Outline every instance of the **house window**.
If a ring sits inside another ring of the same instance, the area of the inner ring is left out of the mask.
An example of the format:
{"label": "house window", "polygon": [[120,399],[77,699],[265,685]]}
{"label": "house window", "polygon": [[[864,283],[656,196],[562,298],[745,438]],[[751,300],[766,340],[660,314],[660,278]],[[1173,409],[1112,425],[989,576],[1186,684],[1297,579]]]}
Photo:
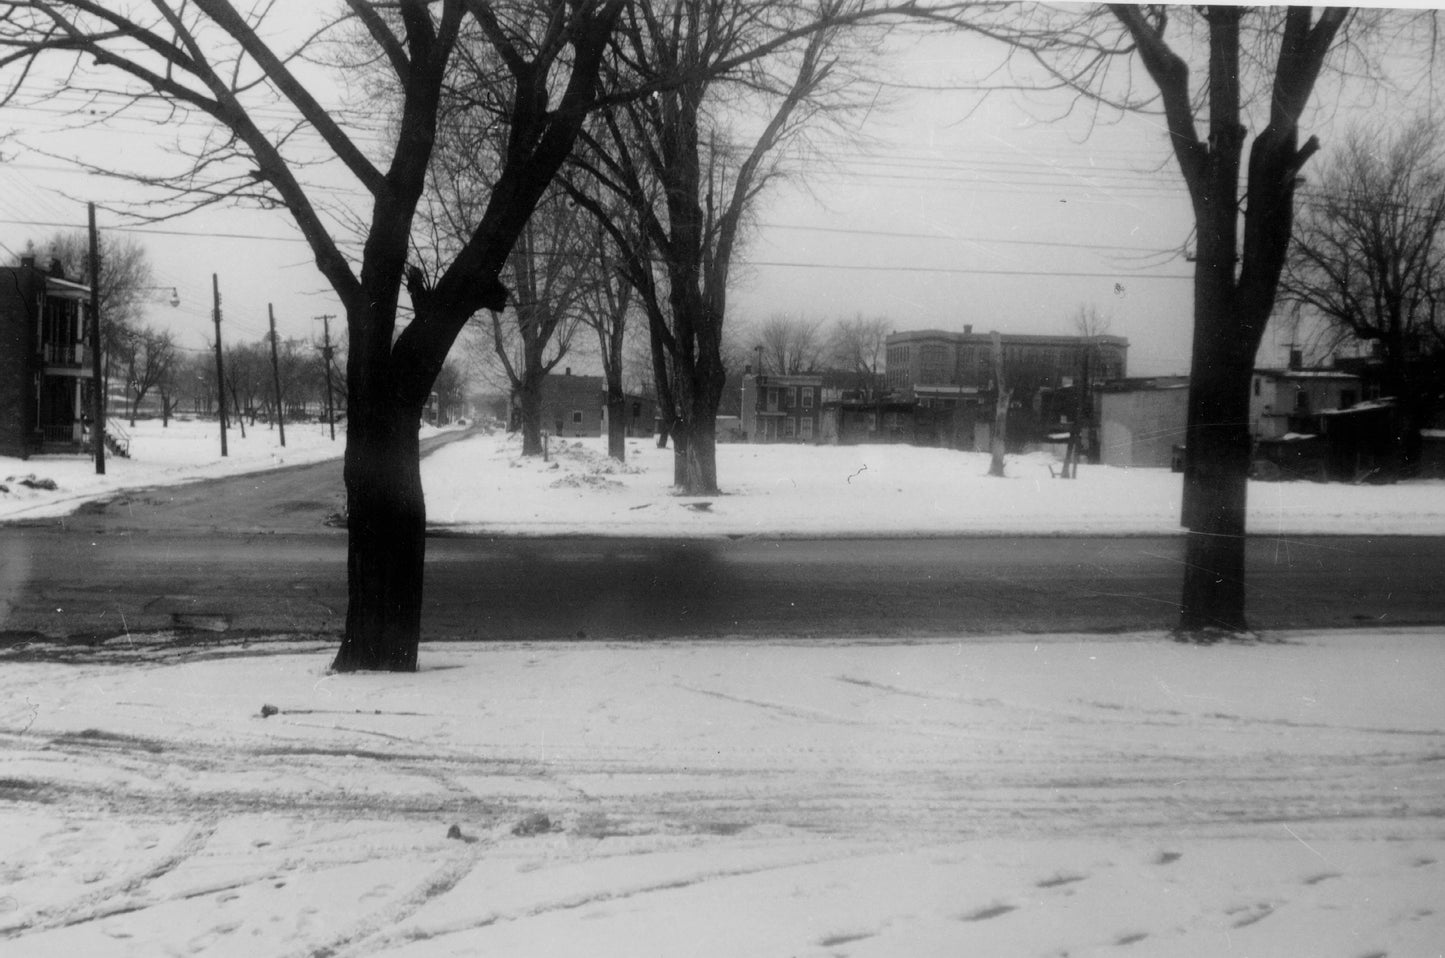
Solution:
{"label": "house window", "polygon": [[784,421],[784,438],[794,438],[796,435],[797,420],[789,418]]}
{"label": "house window", "polygon": [[767,411],[777,411],[779,404],[778,389],[774,387],[767,388],[766,399]]}
{"label": "house window", "polygon": [[809,409],[813,408],[814,394],[812,387],[807,387],[802,390],[801,396],[802,400],[802,408]]}
{"label": "house window", "polygon": [[636,419],[640,419],[641,413],[641,402],[633,402],[632,407],[632,418]]}
{"label": "house window", "polygon": [[813,422],[812,418],[804,418],[799,421],[800,438],[809,439],[813,436]]}
{"label": "house window", "polygon": [[571,415],[572,424],[577,427],[581,426],[583,422],[583,412],[580,410],[574,410]]}
{"label": "house window", "polygon": [[790,387],[785,391],[784,400],[784,408],[795,408],[797,405],[797,387]]}
{"label": "house window", "polygon": [[1342,390],[1340,395],[1339,406],[1340,409],[1350,409],[1357,403],[1357,393],[1353,390]]}
{"label": "house window", "polygon": [[1301,388],[1296,395],[1296,412],[1306,415],[1310,410],[1310,397],[1308,392]]}

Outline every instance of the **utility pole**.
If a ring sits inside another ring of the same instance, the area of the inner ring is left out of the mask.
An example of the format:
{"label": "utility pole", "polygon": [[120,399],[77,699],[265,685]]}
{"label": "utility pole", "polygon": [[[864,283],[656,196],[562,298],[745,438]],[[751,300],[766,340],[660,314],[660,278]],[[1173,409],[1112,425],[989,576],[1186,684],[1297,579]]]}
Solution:
{"label": "utility pole", "polygon": [[324,337],[322,351],[323,360],[325,365],[325,373],[327,389],[327,414],[330,431],[330,437],[334,442],[335,434],[332,378],[331,373],[331,366],[333,351],[329,337],[329,320],[336,317],[331,314],[325,314],[317,318],[322,320]]}
{"label": "utility pole", "polygon": [[99,242],[96,220],[95,203],[88,203],[88,217],[90,276],[89,333],[91,344],[92,397],[92,436],[96,475],[106,474],[105,449],[105,399],[102,369],[100,326],[100,275]]}
{"label": "utility pole", "polygon": [[279,438],[282,448],[286,445],[284,430],[284,415],[282,403],[282,396],[279,375],[279,370],[277,336],[273,305],[268,303],[268,311],[270,327],[271,351],[271,358],[273,370],[273,380]]}
{"label": "utility pole", "polygon": [[1005,471],[1006,436],[1011,392],[1006,388],[1005,365],[1000,333],[994,330],[991,334],[996,395],[995,412],[990,444],[991,460],[989,476],[1004,477]]}
{"label": "utility pole", "polygon": [[220,430],[221,454],[224,458],[228,455],[224,373],[221,334],[221,302],[217,274],[213,273],[213,316],[215,327],[215,359],[217,379],[217,389]]}

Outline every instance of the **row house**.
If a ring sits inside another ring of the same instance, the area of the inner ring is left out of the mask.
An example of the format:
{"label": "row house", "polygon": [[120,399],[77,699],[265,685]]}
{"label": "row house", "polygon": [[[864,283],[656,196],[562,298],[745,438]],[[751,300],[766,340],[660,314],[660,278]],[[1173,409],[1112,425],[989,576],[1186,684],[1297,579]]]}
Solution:
{"label": "row house", "polygon": [[19,267],[0,267],[0,455],[24,458],[37,453],[82,452],[87,438],[93,380],[88,329],[90,288],[65,278],[57,263],[47,272],[36,267],[34,256],[24,256]]}
{"label": "row house", "polygon": [[782,375],[744,374],[742,390],[742,430],[748,442],[790,442],[809,443],[821,439],[821,412],[823,403],[824,377],[821,373]]}

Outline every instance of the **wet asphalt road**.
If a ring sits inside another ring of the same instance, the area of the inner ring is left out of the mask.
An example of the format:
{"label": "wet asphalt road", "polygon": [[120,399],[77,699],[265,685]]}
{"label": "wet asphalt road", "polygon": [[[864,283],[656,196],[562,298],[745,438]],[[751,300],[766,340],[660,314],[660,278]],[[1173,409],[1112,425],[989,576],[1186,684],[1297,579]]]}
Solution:
{"label": "wet asphalt road", "polygon": [[[1175,619],[1183,551],[1183,537],[1126,537],[765,540],[761,539],[515,538],[436,536],[429,541],[424,629],[428,639],[554,640],[671,637],[891,637],[1168,629]],[[339,461],[128,494],[65,518],[0,526],[0,636],[14,640],[37,636],[100,637],[175,628],[213,632],[338,634],[345,612],[345,532],[323,523],[342,504]],[[1249,543],[1249,610],[1255,629],[1445,624],[1440,569],[1445,568],[1445,537],[1258,537]]]}

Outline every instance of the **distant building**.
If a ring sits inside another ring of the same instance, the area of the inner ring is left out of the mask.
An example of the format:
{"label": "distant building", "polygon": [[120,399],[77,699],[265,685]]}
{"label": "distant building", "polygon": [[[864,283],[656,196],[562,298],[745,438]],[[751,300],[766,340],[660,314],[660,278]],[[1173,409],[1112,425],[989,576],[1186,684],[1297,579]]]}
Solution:
{"label": "distant building", "polygon": [[1184,444],[1189,389],[1187,376],[1118,380],[1095,389],[1095,399],[1100,435],[1100,462],[1106,465],[1125,467],[1176,467],[1176,450]]}
{"label": "distant building", "polygon": [[[970,325],[961,332],[919,330],[894,333],[886,339],[886,382],[894,394],[915,395],[947,404],[948,398],[931,392],[924,387],[949,387],[978,390],[992,389],[995,377],[991,333],[974,333]],[[1085,352],[1090,351],[1090,380],[1097,382],[1126,377],[1128,340],[1118,336],[1092,336],[1000,334],[1006,385],[1012,390],[1033,393],[1042,388],[1059,389],[1079,378]]]}
{"label": "distant building", "polygon": [[[543,430],[557,437],[595,437],[605,434],[607,429],[606,384],[603,376],[575,375],[567,367],[561,375],[554,373],[543,378],[541,389],[541,421]],[[626,432],[627,436],[644,437],[653,435],[656,416],[656,403],[652,398],[638,395],[626,395],[625,400]],[[512,427],[516,429],[520,422],[520,406],[516,396],[512,398]]]}
{"label": "distant building", "polygon": [[1333,410],[1348,410],[1360,401],[1360,377],[1339,369],[1298,368],[1293,367],[1284,369],[1255,369],[1251,386],[1250,419],[1254,439],[1276,439],[1290,433],[1316,434],[1321,431],[1319,417],[1321,413]]}
{"label": "distant building", "polygon": [[742,430],[748,442],[790,442],[809,443],[821,440],[821,417],[824,378],[821,374],[773,375],[746,374],[743,378],[742,400]]}
{"label": "distant building", "polygon": [[57,266],[47,272],[36,267],[34,257],[26,256],[18,267],[0,268],[0,454],[25,458],[33,454],[53,452],[82,452],[88,435],[89,409],[93,381],[88,330],[89,287],[65,279]]}

